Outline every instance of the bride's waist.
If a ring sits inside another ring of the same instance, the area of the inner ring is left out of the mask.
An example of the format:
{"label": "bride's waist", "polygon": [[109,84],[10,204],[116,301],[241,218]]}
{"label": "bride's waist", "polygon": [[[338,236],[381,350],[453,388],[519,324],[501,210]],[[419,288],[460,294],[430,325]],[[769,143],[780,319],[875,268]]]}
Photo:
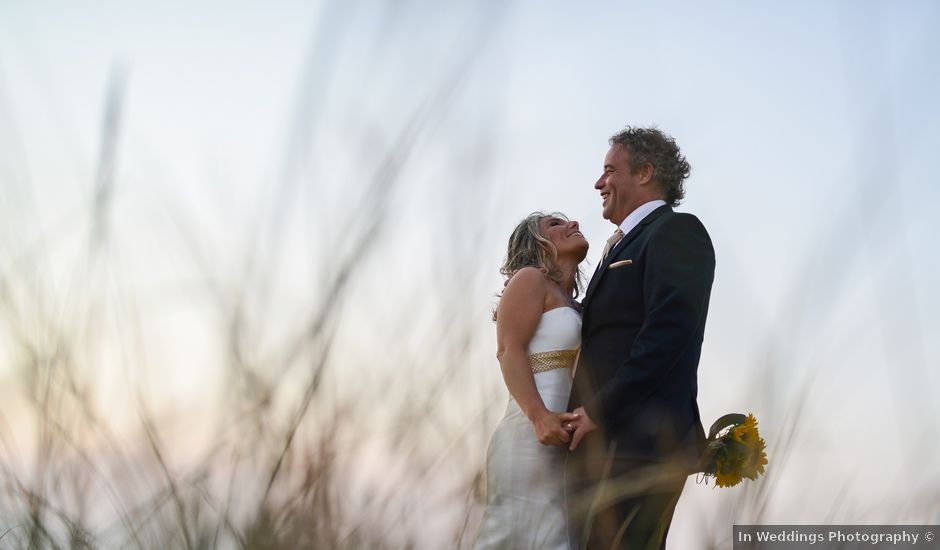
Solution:
{"label": "bride's waist", "polygon": [[564,350],[555,350],[532,353],[528,355],[529,364],[534,374],[544,373],[559,369],[569,369],[574,366],[579,349],[566,349]]}
{"label": "bride's waist", "polygon": [[[572,376],[572,370],[566,367],[564,368],[554,368],[533,373],[533,378],[537,391],[543,399],[549,396],[560,396],[567,400],[570,393],[573,381]],[[512,399],[511,393],[510,398]]]}
{"label": "bride's waist", "polygon": [[[566,407],[572,383],[571,369],[577,356],[578,348],[568,350],[554,350],[528,354],[529,361],[537,391],[548,409],[557,412],[563,412]],[[507,411],[507,416],[524,416],[511,394]]]}
{"label": "bride's waist", "polygon": [[[546,408],[555,412],[565,412],[572,386],[571,369],[553,369],[553,370],[535,374],[534,379],[537,392]],[[508,412],[520,408],[510,393]]]}

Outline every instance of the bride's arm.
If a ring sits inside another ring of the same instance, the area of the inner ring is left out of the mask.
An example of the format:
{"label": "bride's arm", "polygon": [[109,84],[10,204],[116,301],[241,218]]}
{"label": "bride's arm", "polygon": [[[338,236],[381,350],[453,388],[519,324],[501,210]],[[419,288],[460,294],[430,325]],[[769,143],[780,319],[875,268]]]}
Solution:
{"label": "bride's arm", "polygon": [[528,345],[536,330],[544,309],[545,300],[551,284],[537,268],[524,268],[513,276],[504,290],[497,307],[497,355],[506,386],[521,409],[532,423],[539,441],[544,444],[558,445],[569,442],[570,434],[560,426],[562,421],[559,415],[548,410],[537,390],[527,355]]}

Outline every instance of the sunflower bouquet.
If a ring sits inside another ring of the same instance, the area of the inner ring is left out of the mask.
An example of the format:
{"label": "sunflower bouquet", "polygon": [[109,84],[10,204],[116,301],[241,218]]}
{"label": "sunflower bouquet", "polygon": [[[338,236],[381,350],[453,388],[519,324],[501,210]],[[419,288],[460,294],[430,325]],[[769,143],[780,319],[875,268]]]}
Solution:
{"label": "sunflower bouquet", "polygon": [[764,467],[768,462],[765,450],[765,442],[760,436],[757,426],[757,419],[751,414],[745,415],[737,413],[723,415],[711,427],[702,458],[700,471],[707,477],[714,477],[717,487],[731,487],[738,484],[745,478],[753,480],[764,473]]}

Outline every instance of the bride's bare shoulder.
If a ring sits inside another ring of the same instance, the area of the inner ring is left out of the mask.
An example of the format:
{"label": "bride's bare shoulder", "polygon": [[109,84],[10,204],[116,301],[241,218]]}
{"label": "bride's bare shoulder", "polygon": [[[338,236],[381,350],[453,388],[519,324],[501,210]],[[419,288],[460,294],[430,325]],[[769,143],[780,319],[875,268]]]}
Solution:
{"label": "bride's bare shoulder", "polygon": [[545,289],[551,282],[545,273],[537,267],[529,266],[521,269],[514,273],[507,283],[507,290],[513,287],[520,287]]}
{"label": "bride's bare shoulder", "polygon": [[536,323],[539,316],[545,308],[545,302],[549,294],[551,282],[545,274],[536,267],[525,267],[514,273],[507,283],[500,297],[496,313],[498,318],[503,318],[505,312],[511,312],[510,318],[517,320],[521,318],[526,319],[528,323]]}
{"label": "bride's bare shoulder", "polygon": [[507,282],[502,294],[502,299],[509,298],[510,301],[521,299],[526,301],[537,298],[544,298],[550,289],[551,281],[541,270],[535,267],[524,267],[513,274]]}

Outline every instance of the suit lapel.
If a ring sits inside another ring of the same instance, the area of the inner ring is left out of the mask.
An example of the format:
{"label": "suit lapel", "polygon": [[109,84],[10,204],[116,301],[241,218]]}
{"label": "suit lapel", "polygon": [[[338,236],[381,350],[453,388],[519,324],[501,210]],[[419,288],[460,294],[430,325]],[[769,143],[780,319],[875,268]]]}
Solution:
{"label": "suit lapel", "polygon": [[616,258],[636,237],[642,233],[646,226],[656,219],[666,211],[672,211],[669,206],[664,205],[651,212],[627,234],[610,250],[607,256],[598,267],[590,281],[581,305],[586,308],[594,292],[608,270],[608,267]]}

